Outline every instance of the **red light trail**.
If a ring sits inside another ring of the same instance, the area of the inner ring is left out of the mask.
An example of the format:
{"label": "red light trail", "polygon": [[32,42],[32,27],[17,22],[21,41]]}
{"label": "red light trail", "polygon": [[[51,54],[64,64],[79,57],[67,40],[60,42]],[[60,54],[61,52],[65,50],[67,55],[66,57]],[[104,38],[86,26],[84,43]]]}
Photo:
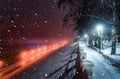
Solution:
{"label": "red light trail", "polygon": [[0,67],[1,69],[4,65],[4,61],[0,61]]}
{"label": "red light trail", "polygon": [[[26,68],[30,66],[39,60],[40,60],[46,57],[52,53],[54,51],[68,44],[68,41],[67,40],[63,40],[59,42],[55,42],[52,44],[45,45],[40,47],[31,49],[29,50],[25,50],[20,53],[18,57],[19,57],[20,61],[14,64],[4,68],[0,69],[0,79],[7,79],[22,71]],[[0,60],[0,66],[4,65],[3,64],[2,60],[1,62]]]}

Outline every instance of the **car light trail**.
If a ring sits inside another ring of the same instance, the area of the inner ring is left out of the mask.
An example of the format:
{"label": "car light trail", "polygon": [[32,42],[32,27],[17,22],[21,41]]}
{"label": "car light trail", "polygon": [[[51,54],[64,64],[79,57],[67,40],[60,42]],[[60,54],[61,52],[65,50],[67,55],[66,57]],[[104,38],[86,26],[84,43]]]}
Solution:
{"label": "car light trail", "polygon": [[[20,61],[19,62],[9,66],[2,69],[0,69],[0,79],[7,79],[22,71],[26,68],[30,66],[39,60],[40,60],[46,57],[52,53],[52,51],[54,51],[66,45],[67,43],[68,45],[68,41],[67,40],[63,40],[59,42],[55,42],[52,44],[45,45],[41,47],[35,48],[29,50],[25,50],[20,53],[18,57],[19,57]],[[0,62],[0,67],[2,64],[2,62]]]}

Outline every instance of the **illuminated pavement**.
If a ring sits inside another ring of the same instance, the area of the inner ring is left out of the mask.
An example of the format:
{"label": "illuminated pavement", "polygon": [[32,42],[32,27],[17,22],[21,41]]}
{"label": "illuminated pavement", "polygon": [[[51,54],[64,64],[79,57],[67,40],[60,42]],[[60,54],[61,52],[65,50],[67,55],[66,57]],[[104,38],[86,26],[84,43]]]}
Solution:
{"label": "illuminated pavement", "polygon": [[120,73],[119,75],[120,71],[118,68],[117,68],[113,66],[112,65],[109,61],[110,60],[108,60],[101,54],[96,51],[97,50],[92,49],[85,44],[80,44],[80,45],[84,50],[87,54],[87,59],[93,62],[94,63],[93,78],[94,79],[119,79],[120,77]]}

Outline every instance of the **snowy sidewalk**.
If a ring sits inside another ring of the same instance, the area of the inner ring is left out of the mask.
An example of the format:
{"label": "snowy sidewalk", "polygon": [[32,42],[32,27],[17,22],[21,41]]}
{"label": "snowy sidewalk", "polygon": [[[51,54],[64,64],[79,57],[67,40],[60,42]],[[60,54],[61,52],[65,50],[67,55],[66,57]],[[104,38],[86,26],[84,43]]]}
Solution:
{"label": "snowy sidewalk", "polygon": [[93,62],[94,63],[93,78],[94,79],[119,79],[120,77],[120,73],[119,75],[120,71],[120,70],[111,65],[111,63],[103,56],[105,55],[100,54],[96,51],[94,49],[90,48],[86,45],[84,44],[80,44],[80,48],[81,46],[87,54],[87,59]]}

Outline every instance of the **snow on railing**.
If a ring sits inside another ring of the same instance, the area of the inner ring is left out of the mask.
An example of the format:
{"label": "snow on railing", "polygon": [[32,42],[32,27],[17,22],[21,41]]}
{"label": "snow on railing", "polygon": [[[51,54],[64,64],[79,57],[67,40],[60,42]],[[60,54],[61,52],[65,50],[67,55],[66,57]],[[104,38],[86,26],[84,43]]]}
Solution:
{"label": "snow on railing", "polygon": [[[92,79],[93,70],[93,66],[94,66],[92,62],[88,60],[87,59],[86,53],[84,51],[79,45],[80,44],[77,44],[73,47],[75,47],[73,50],[73,52],[67,55],[67,59],[66,57],[62,62],[67,62],[65,64],[58,69],[51,73],[45,78],[50,79],[55,75],[56,75],[58,76],[54,79]],[[73,63],[74,61],[74,65]],[[72,62],[72,66],[71,64]]]}

